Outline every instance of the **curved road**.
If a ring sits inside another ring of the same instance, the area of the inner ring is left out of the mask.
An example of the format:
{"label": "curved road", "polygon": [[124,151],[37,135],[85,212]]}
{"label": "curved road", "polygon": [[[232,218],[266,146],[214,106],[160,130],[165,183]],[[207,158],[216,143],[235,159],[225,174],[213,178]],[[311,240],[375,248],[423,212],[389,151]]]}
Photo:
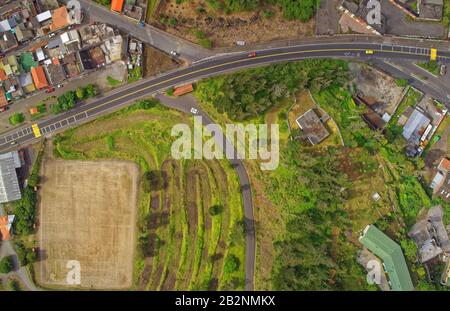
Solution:
{"label": "curved road", "polygon": [[[132,103],[136,100],[156,93],[173,86],[180,85],[207,77],[244,68],[259,66],[275,63],[299,60],[309,58],[340,58],[352,60],[376,61],[383,60],[401,60],[424,61],[430,60],[431,49],[422,47],[393,45],[374,43],[325,43],[302,45],[269,49],[257,51],[257,56],[249,58],[246,52],[239,52],[231,54],[226,54],[199,61],[188,67],[174,71],[158,77],[141,81],[137,83],[131,84],[112,92],[97,100],[78,106],[72,110],[37,123],[38,132],[43,135],[48,135],[91,120],[99,116],[112,112]],[[253,290],[255,243],[253,211],[251,200],[250,186],[249,191],[244,193],[249,196],[250,204],[244,206],[247,238],[246,261],[246,290]],[[33,142],[38,139],[29,125],[7,133],[0,136],[0,152],[5,152]],[[450,62],[450,51],[438,51],[438,60],[444,62]],[[444,90],[435,96],[448,105],[450,97]],[[248,177],[244,169],[241,177],[245,181]],[[367,50],[374,51],[367,55]],[[414,82],[416,78],[410,78]]]}

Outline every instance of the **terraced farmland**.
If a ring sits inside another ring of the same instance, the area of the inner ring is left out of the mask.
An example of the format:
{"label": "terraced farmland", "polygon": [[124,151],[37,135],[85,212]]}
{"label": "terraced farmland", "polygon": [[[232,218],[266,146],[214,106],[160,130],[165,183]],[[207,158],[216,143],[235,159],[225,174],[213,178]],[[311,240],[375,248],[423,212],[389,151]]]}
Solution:
{"label": "terraced farmland", "polygon": [[[244,271],[245,241],[242,221],[243,211],[237,176],[228,162],[224,160],[175,160],[170,157],[171,144],[175,138],[170,135],[173,124],[182,123],[193,125],[190,117],[148,101],[146,105],[141,103],[74,129],[69,130],[55,138],[55,155],[67,159],[100,159],[111,158],[131,160],[139,164],[142,174],[139,197],[137,248],[134,269],[134,289],[155,290],[184,290],[244,289]],[[239,264],[232,269],[225,263],[231,259],[237,258]]]}

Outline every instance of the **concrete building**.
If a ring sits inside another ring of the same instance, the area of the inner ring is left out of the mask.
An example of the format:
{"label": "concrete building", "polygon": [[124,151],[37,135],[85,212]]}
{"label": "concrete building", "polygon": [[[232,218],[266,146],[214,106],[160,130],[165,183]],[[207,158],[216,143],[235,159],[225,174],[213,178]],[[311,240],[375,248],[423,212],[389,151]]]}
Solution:
{"label": "concrete building", "polygon": [[0,155],[0,203],[4,203],[21,199],[21,194],[17,176],[16,172],[16,168],[20,168],[21,164],[19,156],[17,152],[11,152]]}
{"label": "concrete building", "polygon": [[315,145],[321,142],[329,136],[329,132],[325,127],[322,122],[313,109],[310,109],[297,119],[296,121],[300,128],[306,135],[311,144]]}

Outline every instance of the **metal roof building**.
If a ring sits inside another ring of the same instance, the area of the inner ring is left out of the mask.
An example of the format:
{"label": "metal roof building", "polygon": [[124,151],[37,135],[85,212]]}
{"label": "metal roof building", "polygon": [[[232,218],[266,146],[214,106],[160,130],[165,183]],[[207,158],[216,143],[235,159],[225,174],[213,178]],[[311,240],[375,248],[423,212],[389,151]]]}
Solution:
{"label": "metal roof building", "polygon": [[364,230],[362,235],[359,239],[360,242],[374,254],[383,260],[385,271],[387,272],[392,290],[397,291],[410,291],[414,290],[414,287],[400,246],[373,225],[368,225]]}
{"label": "metal roof building", "polygon": [[21,194],[16,172],[16,168],[20,167],[20,160],[18,156],[17,152],[11,152],[0,155],[0,203],[3,203],[21,199]]}
{"label": "metal roof building", "polygon": [[416,134],[420,137],[423,133],[422,133],[431,122],[431,120],[421,112],[419,110],[415,109],[414,110],[404,127],[403,130],[403,135],[406,140],[408,140],[414,135],[412,134]]}

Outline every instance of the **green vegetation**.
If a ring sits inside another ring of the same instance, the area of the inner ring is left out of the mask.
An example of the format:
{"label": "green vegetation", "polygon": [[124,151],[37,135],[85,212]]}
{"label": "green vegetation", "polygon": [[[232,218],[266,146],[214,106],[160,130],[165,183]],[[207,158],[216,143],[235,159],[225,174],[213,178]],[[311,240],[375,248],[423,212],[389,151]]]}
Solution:
{"label": "green vegetation", "polygon": [[19,262],[21,266],[26,266],[35,262],[36,260],[36,253],[31,248],[27,248],[22,242],[19,241],[15,243],[15,248],[18,258]]}
{"label": "green vegetation", "polygon": [[307,88],[317,91],[346,80],[348,76],[346,69],[346,63],[327,60],[306,60],[299,63],[291,63],[248,70],[229,75],[208,79],[199,84],[196,93],[199,99],[203,102],[213,104],[219,113],[226,113],[232,120],[244,120],[253,118],[266,111],[275,104],[280,103],[284,98],[288,97],[301,90]]}
{"label": "green vegetation", "polygon": [[[366,225],[374,223],[404,248],[410,265],[414,266],[413,251],[406,233],[421,209],[431,207],[431,202],[415,175],[423,166],[421,159],[409,160],[404,153],[405,142],[395,137],[390,141],[380,133],[370,130],[361,117],[364,107],[357,106],[347,85],[349,76],[346,63],[338,61],[303,61],[292,64],[283,64],[260,69],[253,69],[202,81],[197,86],[197,95],[202,101],[202,107],[214,118],[223,124],[239,120],[254,122],[278,123],[280,127],[280,166],[272,172],[261,172],[255,163],[246,163],[247,169],[257,187],[252,188],[257,198],[265,197],[266,201],[260,205],[262,217],[257,220],[260,227],[258,242],[267,245],[267,239],[274,242],[274,253],[267,252],[268,246],[259,247],[259,263],[256,274],[266,273],[264,277],[257,277],[256,287],[260,289],[293,290],[352,290],[375,289],[366,283],[366,271],[357,262],[358,247],[353,243]],[[291,138],[296,137],[294,130],[291,134],[286,125],[287,112],[292,103],[291,96],[306,88],[311,89],[313,98],[336,122],[341,133],[345,146],[322,144],[315,146],[304,140]],[[395,124],[406,107],[417,103],[423,95],[410,87],[391,123]],[[426,283],[419,267],[412,270],[413,278]],[[370,196],[375,192],[380,195],[380,201],[374,201]],[[268,222],[265,217],[273,218]],[[274,227],[275,220],[280,222]]]}
{"label": "green vegetation", "polygon": [[434,61],[428,61],[430,62],[425,62],[417,63],[418,66],[426,70],[432,74],[436,76],[438,76],[440,72],[440,66],[438,62]]}
{"label": "green vegetation", "polygon": [[408,86],[409,83],[407,79],[396,79],[395,81],[397,86],[401,87],[405,87]]}
{"label": "green vegetation", "polygon": [[57,136],[54,140],[56,156],[66,159],[98,159],[113,158],[133,161],[140,166],[142,174],[140,188],[137,237],[137,248],[135,262],[135,288],[156,290],[163,289],[244,289],[245,272],[243,264],[233,265],[225,270],[225,258],[237,258],[238,263],[243,263],[245,258],[245,237],[242,223],[243,212],[237,176],[228,161],[171,160],[171,145],[176,138],[170,135],[173,124],[184,123],[192,127],[192,120],[186,115],[159,105],[155,99],[139,101],[132,106],[74,129],[69,130]]}
{"label": "green vegetation", "polygon": [[265,5],[278,5],[282,8],[283,14],[286,19],[297,19],[301,21],[307,21],[314,16],[316,10],[320,0],[207,0],[208,4],[215,10],[221,10],[228,14],[230,13],[244,11],[253,11]]}
{"label": "green vegetation", "polygon": [[112,6],[111,5],[111,0],[93,0],[96,2],[101,5],[108,7]]}
{"label": "green vegetation", "polygon": [[444,26],[449,27],[450,25],[450,0],[444,0],[444,6],[443,17],[442,21],[444,25]]}
{"label": "green vegetation", "polygon": [[118,80],[113,78],[114,77],[108,76],[107,75],[107,80],[108,84],[112,87],[114,87],[120,84],[122,82]]}
{"label": "green vegetation", "polygon": [[23,113],[15,113],[9,117],[9,123],[12,125],[17,125],[23,123],[25,121],[25,117]]}
{"label": "green vegetation", "polygon": [[50,109],[53,114],[58,114],[62,112],[67,111],[75,107],[77,103],[88,98],[96,96],[97,92],[96,85],[90,84],[83,88],[79,87],[76,91],[69,90],[62,95],[57,98],[57,102],[51,105]]}
{"label": "green vegetation", "polygon": [[14,267],[14,263],[13,258],[12,256],[4,256],[0,261],[0,274],[6,274],[12,271]]}
{"label": "green vegetation", "polygon": [[136,82],[137,81],[142,78],[142,68],[137,66],[132,69],[129,69],[128,72],[128,83]]}
{"label": "green vegetation", "polygon": [[10,279],[8,282],[8,290],[13,291],[20,291],[22,290],[20,284],[17,280],[13,279]]}
{"label": "green vegetation", "polygon": [[39,64],[35,61],[31,52],[25,52],[20,55],[20,59],[21,69],[26,72],[30,72],[31,68],[33,67],[37,67],[38,65]]}
{"label": "green vegetation", "polygon": [[36,114],[31,115],[31,120],[36,120],[42,117],[46,114],[47,110],[46,102],[42,101],[36,106],[38,113]]}
{"label": "green vegetation", "polygon": [[159,4],[160,0],[148,0],[147,3],[146,20],[149,23],[153,21],[153,19],[152,18]]}
{"label": "green vegetation", "polygon": [[39,176],[45,143],[41,145],[41,146],[32,169],[30,175],[28,179],[28,185],[23,189],[22,198],[19,200],[14,202],[13,205],[14,212],[16,216],[16,220],[13,225],[16,233],[22,236],[31,234],[34,230],[34,226],[35,220],[37,199],[34,191],[34,187],[38,185],[40,180]]}
{"label": "green vegetation", "polygon": [[170,87],[166,90],[166,94],[169,96],[173,96],[175,89],[174,87]]}
{"label": "green vegetation", "polygon": [[212,41],[207,38],[206,39],[206,34],[202,30],[196,29],[194,29],[193,32],[197,40],[197,43],[200,45],[205,48],[212,48]]}

